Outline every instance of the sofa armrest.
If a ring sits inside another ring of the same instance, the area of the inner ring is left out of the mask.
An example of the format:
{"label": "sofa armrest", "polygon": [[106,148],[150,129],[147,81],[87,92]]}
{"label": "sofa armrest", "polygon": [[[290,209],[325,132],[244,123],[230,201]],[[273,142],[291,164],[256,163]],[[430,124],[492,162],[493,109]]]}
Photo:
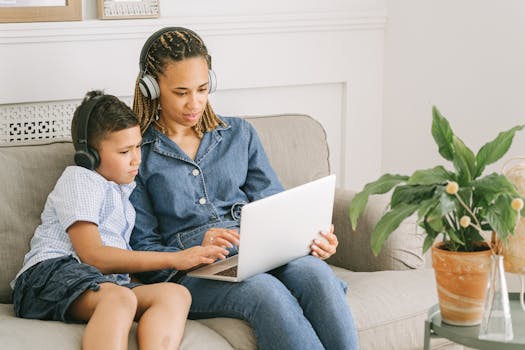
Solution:
{"label": "sofa armrest", "polygon": [[335,195],[333,218],[333,222],[339,243],[337,251],[327,262],[333,265],[355,271],[403,270],[424,267],[425,261],[422,251],[424,236],[418,228],[415,217],[409,217],[395,230],[385,242],[379,255],[375,257],[372,252],[370,245],[370,236],[376,224],[387,208],[389,197],[385,195],[370,197],[365,210],[358,222],[356,230],[352,230],[349,217],[349,204],[356,192],[337,188]]}

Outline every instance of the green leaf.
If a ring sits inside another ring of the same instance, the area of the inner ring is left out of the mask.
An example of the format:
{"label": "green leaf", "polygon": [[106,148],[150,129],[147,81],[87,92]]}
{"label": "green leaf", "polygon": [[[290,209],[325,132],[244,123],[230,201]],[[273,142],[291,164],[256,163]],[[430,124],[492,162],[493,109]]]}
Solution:
{"label": "green leaf", "polygon": [[505,195],[500,195],[495,201],[494,205],[490,206],[487,210],[487,214],[486,216],[487,220],[493,229],[504,242],[510,233],[512,236],[517,220],[517,212],[512,209],[511,205],[512,197]]}
{"label": "green leaf", "polygon": [[472,181],[470,184],[474,189],[474,194],[476,197],[476,201],[482,200],[486,203],[492,203],[496,197],[502,194],[506,194],[514,198],[520,197],[520,196],[515,186],[503,175],[495,173],[490,174],[477,180]]}
{"label": "green leaf", "polygon": [[455,167],[459,174],[460,179],[460,183],[466,183],[471,181],[476,172],[476,165],[475,163],[476,159],[474,153],[465,145],[461,139],[454,135],[452,138],[455,152],[453,156],[453,163]]}
{"label": "green leaf", "polygon": [[414,185],[405,185],[396,187],[392,195],[390,207],[394,208],[398,205],[403,203],[406,204],[419,204],[423,201],[432,197],[436,186]]}
{"label": "green leaf", "polygon": [[357,221],[364,211],[370,195],[379,194],[384,194],[400,183],[408,180],[408,176],[399,175],[385,174],[375,181],[367,184],[362,191],[356,194],[350,204],[349,209],[349,213],[352,229],[357,228]]}
{"label": "green leaf", "polygon": [[446,230],[446,235],[448,235],[452,241],[460,245],[464,245],[465,244],[460,238],[457,234],[456,230],[453,228],[448,228],[450,229]]}
{"label": "green leaf", "polygon": [[454,150],[452,144],[453,132],[448,121],[442,116],[437,107],[433,106],[432,111],[433,115],[432,130],[432,135],[438,147],[439,151],[443,158],[447,160],[452,161],[454,156]]}
{"label": "green leaf", "polygon": [[455,197],[443,191],[440,198],[439,213],[440,216],[445,216],[456,210],[458,204]]}
{"label": "green leaf", "polygon": [[501,158],[509,149],[512,143],[515,132],[523,129],[525,125],[521,125],[511,128],[510,130],[499,133],[497,137],[493,140],[487,143],[481,147],[476,157],[477,169],[475,177],[480,176],[483,172],[486,166],[495,162]]}
{"label": "green leaf", "polygon": [[427,235],[424,241],[423,246],[423,253],[425,253],[428,249],[432,247],[433,243],[435,240],[435,238],[430,236],[431,235]]}
{"label": "green leaf", "polygon": [[371,235],[371,244],[372,250],[375,256],[378,255],[385,241],[392,232],[397,229],[403,220],[408,217],[416,211],[418,207],[418,204],[401,204],[395,208],[388,211],[378,222],[373,231]]}
{"label": "green leaf", "polygon": [[427,185],[442,184],[448,181],[455,180],[455,174],[448,171],[442,166],[437,166],[431,169],[419,170],[415,171],[408,180],[406,184],[413,185]]}
{"label": "green leaf", "polygon": [[439,232],[443,232],[445,227],[443,223],[443,219],[441,216],[437,215],[437,210],[436,212],[432,211],[425,219],[426,224],[434,231]]}
{"label": "green leaf", "polygon": [[418,210],[418,221],[424,221],[424,218],[434,209],[439,205],[440,201],[439,202],[440,194],[435,191],[433,197],[424,201],[420,203]]}

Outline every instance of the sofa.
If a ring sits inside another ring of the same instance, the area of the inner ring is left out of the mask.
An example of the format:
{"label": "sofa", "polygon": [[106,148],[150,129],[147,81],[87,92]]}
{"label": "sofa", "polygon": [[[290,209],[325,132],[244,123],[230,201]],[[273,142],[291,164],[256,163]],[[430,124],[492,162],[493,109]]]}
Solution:
{"label": "sofa", "polygon": [[[338,276],[349,284],[347,299],[357,326],[361,349],[422,349],[424,322],[428,309],[437,302],[433,271],[427,267],[422,251],[423,238],[417,227],[414,219],[406,219],[387,241],[379,256],[375,257],[371,252],[369,244],[370,233],[388,203],[382,195],[371,198],[366,210],[355,231],[351,229],[348,217],[348,205],[355,192],[348,189],[337,188],[335,197],[333,221],[339,242],[338,252],[327,261]],[[0,145],[0,260],[0,349],[80,349],[84,325],[16,318],[13,312],[10,283],[22,265],[23,258],[29,247],[29,242],[37,225],[47,196],[65,167],[73,163],[73,146],[69,140],[55,139],[45,139],[8,143]],[[257,130],[272,164],[284,186],[289,188],[330,174],[329,151],[325,131],[319,122],[304,114],[245,117]],[[256,349],[256,342],[249,324],[239,320],[226,318],[187,321],[181,349]],[[130,334],[129,349],[137,349],[135,327]],[[435,348],[448,347],[446,340],[435,339],[431,345]]]}

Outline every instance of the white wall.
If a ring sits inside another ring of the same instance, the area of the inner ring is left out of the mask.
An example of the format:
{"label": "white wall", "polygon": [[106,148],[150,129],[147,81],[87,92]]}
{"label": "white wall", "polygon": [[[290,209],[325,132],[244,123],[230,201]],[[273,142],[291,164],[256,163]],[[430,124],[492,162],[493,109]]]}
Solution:
{"label": "white wall", "polygon": [[[388,0],[387,4],[388,14],[385,38],[384,106],[382,160],[382,171],[409,174],[416,169],[432,167],[441,159],[430,133],[431,123],[431,106],[436,105],[451,124],[454,131],[475,152],[485,143],[495,138],[498,132],[509,129],[518,124],[525,124],[525,59],[525,2],[518,0],[490,1],[467,0]],[[513,146],[505,159],[511,156],[525,155],[525,130],[516,134]],[[487,170],[499,171],[502,166],[500,162]]]}
{"label": "white wall", "polygon": [[101,87],[109,93],[130,99],[138,70],[138,58],[143,42],[153,31],[165,26],[186,26],[195,30],[204,38],[213,57],[213,64],[219,80],[219,88],[212,101],[217,112],[226,115],[256,115],[292,112],[310,114],[324,125],[329,139],[331,164],[341,186],[357,188],[370,178],[378,175],[381,168],[381,152],[382,86],[385,12],[384,0],[298,0],[280,1],[202,0],[198,1],[162,0],[161,5],[162,18],[150,20],[95,20],[94,1],[84,1],[84,22],[0,24],[0,136],[16,125],[18,131],[35,125],[34,119],[52,115],[61,117],[60,122],[46,126],[46,130],[62,127],[54,135],[63,131],[67,135],[68,122],[72,109],[87,90]]}

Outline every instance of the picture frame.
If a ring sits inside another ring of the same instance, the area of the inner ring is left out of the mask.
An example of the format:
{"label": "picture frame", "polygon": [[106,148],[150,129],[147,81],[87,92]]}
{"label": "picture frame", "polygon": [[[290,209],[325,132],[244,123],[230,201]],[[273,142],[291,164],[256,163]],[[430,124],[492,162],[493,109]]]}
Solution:
{"label": "picture frame", "polygon": [[106,20],[119,19],[129,19],[152,18],[158,18],[160,15],[160,9],[159,0],[97,0],[97,18]]}
{"label": "picture frame", "polygon": [[[15,7],[17,6],[0,7],[0,23],[34,22],[45,22],[68,21],[82,21],[82,0],[66,0],[64,6],[38,6],[39,0],[35,0],[31,2],[31,6],[25,6]],[[43,5],[46,2],[42,2]]]}

